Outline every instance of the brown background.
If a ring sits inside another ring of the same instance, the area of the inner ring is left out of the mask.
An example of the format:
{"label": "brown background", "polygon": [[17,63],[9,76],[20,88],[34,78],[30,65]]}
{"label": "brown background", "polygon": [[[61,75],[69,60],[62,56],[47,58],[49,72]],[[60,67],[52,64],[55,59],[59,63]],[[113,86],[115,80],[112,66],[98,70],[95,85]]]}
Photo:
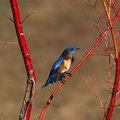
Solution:
{"label": "brown background", "polygon": [[[21,18],[22,20],[29,13],[34,12],[34,14],[25,21],[23,25],[24,33],[26,39],[29,33],[30,33],[27,43],[36,75],[37,81],[35,98],[32,110],[31,119],[37,120],[43,107],[53,91],[57,86],[60,83],[58,82],[43,89],[41,87],[45,82],[54,61],[59,57],[61,53],[66,47],[71,46],[75,46],[81,49],[75,53],[75,61],[72,66],[71,70],[84,56],[87,51],[92,47],[95,42],[99,38],[99,34],[97,30],[93,25],[95,23],[95,19],[98,19],[99,15],[94,8],[87,6],[88,2],[87,0],[23,0],[18,0],[19,10],[20,10]],[[44,115],[43,120],[103,120],[103,113],[99,103],[93,94],[89,90],[85,85],[81,79],[79,72],[81,73],[97,95],[103,100],[103,102],[108,104],[110,99],[111,94],[105,91],[106,90],[111,91],[110,85],[102,81],[108,80],[108,57],[98,55],[96,56],[90,56],[68,81],[65,84],[55,96],[52,102],[53,105],[50,105]],[[19,115],[26,86],[26,82],[27,78],[23,60],[19,46],[17,45],[0,44],[0,105],[0,120],[17,120]],[[6,18],[0,12],[0,41],[17,42],[16,34],[13,23]],[[12,16],[11,8],[9,0],[0,0],[0,7],[8,16]],[[116,109],[113,114],[112,120],[120,120],[120,110]],[[104,41],[98,46],[103,49],[106,49]],[[111,76],[112,82],[114,79],[114,67],[112,70],[113,74]],[[99,2],[99,9],[103,5]],[[57,107],[52,106],[57,104]],[[118,98],[118,104],[119,102],[119,96]],[[111,64],[113,64],[113,60]]]}

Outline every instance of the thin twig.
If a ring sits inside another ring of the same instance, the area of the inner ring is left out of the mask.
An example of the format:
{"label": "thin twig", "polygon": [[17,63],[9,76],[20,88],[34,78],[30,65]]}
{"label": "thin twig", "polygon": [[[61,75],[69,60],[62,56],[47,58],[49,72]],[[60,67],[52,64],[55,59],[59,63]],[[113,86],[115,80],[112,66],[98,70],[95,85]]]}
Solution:
{"label": "thin twig", "polygon": [[1,8],[0,11],[3,15],[4,16],[11,21],[14,22],[14,20],[10,17],[7,16],[2,10]]}
{"label": "thin twig", "polygon": [[0,44],[18,44],[18,42],[10,42],[0,41]]}
{"label": "thin twig", "polygon": [[96,94],[93,90],[89,85],[88,83],[84,78],[80,72],[80,76],[82,80],[88,88],[97,99],[99,102],[101,106],[102,110],[105,116],[105,107],[102,101]]}
{"label": "thin twig", "polygon": [[95,8],[98,12],[99,13],[106,19],[109,19],[96,7],[96,3],[94,4],[90,1],[92,0],[88,0],[91,6]]}
{"label": "thin twig", "polygon": [[30,12],[32,13],[27,14],[23,20],[21,22],[21,26],[31,15],[35,12]]}

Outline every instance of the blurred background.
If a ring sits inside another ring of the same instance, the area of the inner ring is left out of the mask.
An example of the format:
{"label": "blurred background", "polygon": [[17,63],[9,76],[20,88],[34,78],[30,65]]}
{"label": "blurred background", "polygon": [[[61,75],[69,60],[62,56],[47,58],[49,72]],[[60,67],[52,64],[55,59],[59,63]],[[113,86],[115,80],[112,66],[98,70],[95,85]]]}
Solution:
{"label": "blurred background", "polygon": [[[99,17],[99,15],[95,9],[87,5],[89,1],[85,0],[44,0],[18,0],[18,4],[21,18],[22,21],[28,13],[35,12],[22,24],[23,28],[24,34],[27,39],[27,43],[28,47],[31,57],[37,80],[36,87],[36,93],[31,115],[31,120],[37,120],[43,108],[54,89],[58,86],[59,82],[50,85],[43,89],[41,87],[46,81],[50,70],[53,64],[60,55],[65,48],[69,46],[75,46],[81,49],[75,53],[75,61],[72,65],[70,72],[84,56],[89,49],[93,46],[100,36],[98,30],[94,26],[95,22]],[[49,105],[49,106],[43,117],[43,120],[102,120],[104,116],[100,105],[98,101],[95,97],[89,90],[81,79],[80,72],[84,78],[89,84],[96,94],[102,99],[106,106],[106,109],[110,100],[111,94],[105,90],[111,91],[111,88],[109,84],[103,81],[108,81],[108,71],[109,67],[108,56],[95,55],[89,57],[75,73],[71,78],[69,78],[52,100],[53,105]],[[0,120],[17,120],[18,118],[21,107],[23,100],[26,84],[27,77],[23,59],[20,50],[19,45],[15,44],[0,44],[0,57],[1,55],[0,64]],[[9,21],[0,11],[0,41],[11,42],[17,42],[16,32],[14,26],[13,22]],[[10,4],[9,0],[0,0],[0,8],[4,13],[10,17],[12,17],[12,13]],[[120,120],[120,109],[115,109],[112,116],[112,120]],[[106,49],[105,43],[104,41],[100,43],[99,48]],[[112,70],[111,78],[114,82],[114,77],[115,65]],[[101,8],[102,12],[105,10],[102,7],[102,3],[99,2],[98,8]],[[111,65],[115,64],[112,59]],[[95,53],[99,51],[93,52]]]}

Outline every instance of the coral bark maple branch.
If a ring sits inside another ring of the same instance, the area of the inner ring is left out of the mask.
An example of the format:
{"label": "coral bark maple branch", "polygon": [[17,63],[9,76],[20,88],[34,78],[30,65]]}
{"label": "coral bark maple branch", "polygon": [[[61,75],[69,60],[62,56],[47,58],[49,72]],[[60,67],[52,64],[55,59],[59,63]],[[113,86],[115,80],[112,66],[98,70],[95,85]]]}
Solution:
{"label": "coral bark maple branch", "polygon": [[19,12],[17,2],[16,0],[10,0],[11,5],[14,19],[14,23],[17,36],[21,50],[23,57],[27,73],[28,78],[27,80],[27,84],[26,88],[25,95],[23,102],[23,103],[19,117],[19,120],[29,120],[30,116],[30,114],[32,106],[32,102],[34,97],[35,89],[35,85],[36,79],[34,71],[31,60],[30,55],[28,51],[28,50],[24,36],[22,26],[21,24]]}
{"label": "coral bark maple branch", "polygon": [[111,118],[114,107],[115,103],[118,90],[119,81],[120,73],[120,53],[119,56],[116,60],[116,73],[115,78],[113,91],[111,99],[108,110],[107,111],[106,115],[104,119],[106,120],[110,120],[110,118]]}
{"label": "coral bark maple branch", "polygon": [[103,4],[105,9],[106,15],[107,15],[110,27],[113,40],[115,51],[115,56],[117,59],[118,55],[117,45],[114,32],[113,27],[111,20],[110,15],[108,11],[107,6],[105,2],[105,0],[103,0]]}

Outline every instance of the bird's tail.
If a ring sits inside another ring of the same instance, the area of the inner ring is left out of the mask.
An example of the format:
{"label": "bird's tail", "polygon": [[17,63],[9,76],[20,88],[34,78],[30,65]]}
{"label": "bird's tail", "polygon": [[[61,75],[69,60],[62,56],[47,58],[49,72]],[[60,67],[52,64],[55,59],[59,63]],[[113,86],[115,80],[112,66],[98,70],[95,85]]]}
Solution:
{"label": "bird's tail", "polygon": [[61,75],[56,75],[48,78],[47,82],[41,87],[43,88],[47,86],[47,85],[51,83],[52,85],[54,81],[55,82],[62,80],[64,77],[65,79],[65,75],[63,74],[59,74]]}
{"label": "bird's tail", "polygon": [[42,87],[43,88],[45,88],[47,86],[46,82]]}
{"label": "bird's tail", "polygon": [[49,77],[48,79],[44,85],[41,87],[44,88],[49,84]]}

